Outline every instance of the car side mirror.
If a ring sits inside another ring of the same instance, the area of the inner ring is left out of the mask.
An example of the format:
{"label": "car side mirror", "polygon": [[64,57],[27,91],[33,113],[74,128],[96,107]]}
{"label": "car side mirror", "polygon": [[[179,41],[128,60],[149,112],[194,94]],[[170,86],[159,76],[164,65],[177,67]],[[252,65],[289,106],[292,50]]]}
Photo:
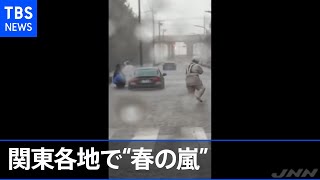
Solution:
{"label": "car side mirror", "polygon": [[167,76],[167,74],[165,73],[163,73],[163,76]]}

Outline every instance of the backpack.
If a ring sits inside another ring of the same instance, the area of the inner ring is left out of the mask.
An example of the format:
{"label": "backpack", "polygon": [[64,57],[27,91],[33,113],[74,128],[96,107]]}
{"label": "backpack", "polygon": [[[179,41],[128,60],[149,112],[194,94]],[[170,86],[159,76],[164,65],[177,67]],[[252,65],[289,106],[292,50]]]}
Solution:
{"label": "backpack", "polygon": [[191,63],[187,68],[186,70],[186,74],[193,73],[191,71],[194,65],[197,65],[195,63]]}

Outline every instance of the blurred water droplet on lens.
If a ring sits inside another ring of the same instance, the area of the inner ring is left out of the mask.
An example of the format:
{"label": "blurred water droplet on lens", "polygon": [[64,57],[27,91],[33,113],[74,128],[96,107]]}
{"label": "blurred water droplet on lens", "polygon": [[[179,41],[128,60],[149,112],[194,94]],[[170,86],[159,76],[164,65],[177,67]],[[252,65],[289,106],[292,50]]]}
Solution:
{"label": "blurred water droplet on lens", "polygon": [[114,106],[116,113],[116,117],[115,117],[120,124],[120,122],[124,123],[123,122],[127,124],[136,125],[140,123],[146,119],[146,112],[148,112],[148,108],[145,103],[145,102],[141,100],[139,96],[134,97],[128,96],[123,96],[118,98],[114,104]]}
{"label": "blurred water droplet on lens", "polygon": [[148,26],[146,25],[142,25],[138,26],[135,30],[135,36],[136,36],[138,40],[140,40],[144,42],[151,42],[152,40],[152,32]]}
{"label": "blurred water droplet on lens", "polygon": [[120,116],[121,120],[125,122],[130,124],[134,124],[141,120],[142,120],[143,116],[143,111],[140,106],[134,105],[124,106],[120,111]]}

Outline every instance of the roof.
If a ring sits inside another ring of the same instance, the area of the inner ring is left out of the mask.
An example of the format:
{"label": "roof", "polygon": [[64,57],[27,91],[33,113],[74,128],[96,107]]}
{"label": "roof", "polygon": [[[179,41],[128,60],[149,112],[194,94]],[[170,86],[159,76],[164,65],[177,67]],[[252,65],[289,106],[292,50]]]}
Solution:
{"label": "roof", "polygon": [[139,67],[135,69],[138,70],[145,70],[152,69],[157,70],[160,68],[156,67]]}

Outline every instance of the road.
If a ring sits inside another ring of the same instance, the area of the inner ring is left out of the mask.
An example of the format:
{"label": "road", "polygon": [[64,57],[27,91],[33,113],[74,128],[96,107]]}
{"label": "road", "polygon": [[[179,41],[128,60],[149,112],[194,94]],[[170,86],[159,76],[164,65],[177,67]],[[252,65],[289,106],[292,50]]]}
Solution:
{"label": "road", "polygon": [[[161,71],[167,73],[165,77],[165,89],[161,90],[143,90],[131,91],[126,88],[121,90],[116,89],[110,84],[109,91],[109,139],[121,139],[130,140],[135,139],[161,140],[175,139],[173,140],[193,139],[198,140],[211,139],[211,70],[203,66],[204,72],[201,78],[206,88],[203,98],[204,102],[200,103],[195,98],[187,95],[187,90],[185,86],[185,70],[189,62],[181,61],[177,61],[177,71]],[[174,168],[170,170],[157,169],[153,166],[149,171],[144,171],[140,172],[135,170],[130,162],[130,159],[124,159],[118,164],[121,166],[120,170],[109,170],[109,177],[114,178],[211,178],[211,146],[210,142],[189,142],[181,141],[177,142],[159,141],[154,141],[142,142],[133,141],[129,142],[109,142],[110,149],[137,148],[143,147],[146,149],[152,149],[154,153],[164,149],[176,150],[179,148],[208,148],[208,154],[204,155],[199,155],[198,162],[201,167],[199,171],[178,171]]]}
{"label": "road", "polygon": [[187,90],[185,86],[185,69],[189,62],[187,61],[177,60],[177,71],[162,71],[168,74],[165,77],[165,89],[161,90],[137,90],[133,91],[126,89],[115,89],[112,84],[109,87],[109,139],[211,139],[211,70],[203,66],[204,72],[201,78],[206,88],[203,98],[204,102],[200,103],[195,98],[187,95]]}

